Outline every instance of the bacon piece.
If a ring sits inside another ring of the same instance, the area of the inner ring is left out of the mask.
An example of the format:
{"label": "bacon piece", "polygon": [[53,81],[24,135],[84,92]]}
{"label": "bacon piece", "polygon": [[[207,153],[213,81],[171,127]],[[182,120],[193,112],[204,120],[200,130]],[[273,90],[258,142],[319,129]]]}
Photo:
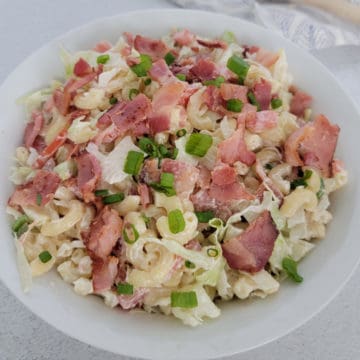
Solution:
{"label": "bacon piece", "polygon": [[324,115],[318,115],[313,122],[311,122],[300,128],[290,135],[285,142],[285,158],[288,163],[293,166],[301,166],[306,165],[313,166],[319,169],[325,177],[330,177],[330,166],[336,147],[338,136],[340,129],[337,125],[332,125]]}
{"label": "bacon piece", "polygon": [[92,68],[87,61],[82,58],[81,58],[75,63],[74,68],[74,74],[77,76],[82,77],[89,74],[93,71]]}
{"label": "bacon piece", "polygon": [[211,173],[212,182],[217,185],[221,185],[220,186],[233,184],[236,180],[236,173],[235,169],[227,164],[217,164]]}
{"label": "bacon piece", "polygon": [[256,198],[252,194],[248,193],[243,185],[234,181],[233,183],[224,185],[217,185],[213,182],[210,187],[209,195],[216,200],[222,202],[228,202],[234,200],[253,200]]}
{"label": "bacon piece", "polygon": [[260,105],[261,110],[268,110],[271,100],[271,83],[263,79],[262,78],[259,82],[254,85],[254,94],[256,98],[256,99]]}
{"label": "bacon piece", "polygon": [[[58,187],[61,181],[58,175],[55,173],[44,170],[39,170],[36,174],[32,181],[24,185],[17,187],[17,188],[9,200],[9,206],[18,206],[23,207],[29,205],[34,205],[43,206],[49,202],[52,198]],[[39,205],[39,199],[41,200]]]}
{"label": "bacon piece", "polygon": [[98,42],[93,49],[94,51],[98,52],[103,53],[111,49],[112,48],[112,44],[109,42],[105,40]]}
{"label": "bacon piece", "polygon": [[[185,88],[185,84],[181,82],[171,82],[164,85],[157,90],[153,97],[152,105],[153,111],[148,118],[150,131],[153,134],[167,130],[170,128],[170,119],[171,113],[174,108],[180,101]],[[181,117],[185,119],[186,115],[185,110],[181,107],[179,107],[179,112],[183,109]]]}
{"label": "bacon piece", "polygon": [[257,192],[257,197],[262,197],[263,192],[269,189],[273,192],[276,197],[281,200],[284,198],[283,194],[274,183],[266,174],[266,173],[260,161],[257,159],[256,161],[255,170],[257,174],[262,181],[263,189],[258,189]]}
{"label": "bacon piece", "polygon": [[43,136],[37,136],[34,141],[32,145],[32,146],[38,153],[42,153],[46,147],[47,146],[45,140]]}
{"label": "bacon piece", "polygon": [[211,177],[211,172],[205,167],[201,165],[198,165],[199,173],[198,181],[197,181],[196,185],[201,189],[206,189],[210,187]]}
{"label": "bacon piece", "polygon": [[97,184],[101,177],[101,167],[96,157],[88,153],[84,153],[79,156],[76,159],[78,171],[77,180],[77,185],[82,194],[83,198],[85,202],[89,202],[95,200],[94,190],[95,190]]}
{"label": "bacon piece", "polygon": [[220,93],[222,97],[224,100],[237,99],[241,100],[244,104],[249,102],[248,101],[247,96],[248,89],[246,86],[236,85],[238,84],[223,83],[220,87]]}
{"label": "bacon piece", "polygon": [[162,172],[168,172],[173,174],[175,178],[175,183],[174,185],[177,195],[184,198],[188,198],[193,191],[199,176],[199,171],[196,167],[185,162],[169,159],[164,159],[162,162]]}
{"label": "bacon piece", "polygon": [[142,35],[136,35],[135,39],[134,40],[134,46],[137,51],[141,54],[145,54],[148,55],[154,60],[161,58],[162,58],[166,55],[168,51],[167,47],[163,41],[141,36]]}
{"label": "bacon piece", "polygon": [[221,142],[218,147],[218,158],[223,162],[228,164],[232,164],[236,162],[236,161],[240,161],[249,166],[253,164],[256,159],[256,155],[252,152],[248,150],[244,139],[245,125],[245,120],[241,114],[238,119],[238,129],[227,139]]}
{"label": "bacon piece", "polygon": [[119,304],[121,308],[125,310],[129,310],[134,308],[142,304],[143,301],[145,296],[149,291],[149,289],[145,288],[139,288],[134,291],[134,294],[130,295],[119,295],[118,298]]}
{"label": "bacon piece", "polygon": [[138,185],[137,189],[140,196],[140,203],[144,206],[146,206],[151,203],[150,194],[150,192],[148,186],[145,184],[138,184]]}
{"label": "bacon piece", "polygon": [[143,181],[147,184],[149,184],[153,182],[157,182],[157,184],[160,180],[161,171],[158,167],[158,160],[156,159],[148,159],[146,160],[145,160],[144,164],[140,173],[140,177],[141,181]]}
{"label": "bacon piece", "polygon": [[119,261],[116,257],[110,256],[104,259],[97,259],[93,260],[92,268],[92,278],[93,288],[95,293],[100,293],[104,291],[110,290],[115,280],[117,274],[118,266],[118,261]]}
{"label": "bacon piece", "polygon": [[206,59],[200,59],[190,70],[190,72],[193,76],[195,79],[199,79],[201,82],[214,79],[218,76],[219,76],[219,72],[216,65],[213,61]]}
{"label": "bacon piece", "polygon": [[187,46],[191,44],[195,39],[195,35],[188,30],[189,29],[183,29],[185,30],[177,31],[173,36],[175,43],[181,46]]}
{"label": "bacon piece", "polygon": [[179,81],[170,70],[166,63],[164,59],[160,59],[153,63],[151,68],[148,73],[149,73],[149,75],[152,79],[153,80],[157,81],[162,85],[166,84],[170,82],[177,82]]}
{"label": "bacon piece", "polygon": [[202,96],[202,100],[208,108],[208,109],[221,115],[225,115],[226,113],[224,106],[224,102],[220,94],[220,90],[216,86],[210,85],[212,86],[207,86],[206,90],[203,92]]}
{"label": "bacon piece", "polygon": [[213,40],[206,40],[197,38],[197,42],[201,45],[208,48],[213,49],[218,48],[225,49],[227,48],[227,44],[223,41],[217,39]]}
{"label": "bacon piece", "polygon": [[249,113],[248,114],[246,118],[246,128],[255,133],[260,133],[266,130],[276,127],[278,119],[278,113],[272,110],[264,110],[264,111]]}
{"label": "bacon piece", "polygon": [[255,60],[264,66],[269,68],[273,65],[275,64],[279,57],[279,55],[275,53],[269,51],[262,48],[254,47],[252,47],[249,52],[252,53],[256,53]]}
{"label": "bacon piece", "polygon": [[223,254],[231,268],[252,273],[257,272],[264,268],[272,253],[275,241],[279,233],[272,219],[269,211],[265,211],[252,222],[244,232],[237,236],[225,242],[222,246]]}
{"label": "bacon piece", "polygon": [[89,233],[84,236],[84,241],[86,246],[89,251],[92,258],[99,258],[105,260],[112,250],[116,244],[118,240],[121,235],[122,227],[122,220],[119,216],[116,210],[112,209],[108,206],[105,206],[92,222],[90,226]]}
{"label": "bacon piece", "polygon": [[296,90],[291,100],[290,105],[290,112],[294,114],[299,117],[303,117],[304,115],[305,110],[310,107],[313,100],[313,99],[310,95],[305,92],[300,91],[296,89]]}
{"label": "bacon piece", "polygon": [[32,120],[31,122],[27,124],[25,131],[24,138],[24,143],[27,148],[31,147],[33,144],[36,138],[39,134],[42,128],[44,123],[44,119],[42,113],[39,111],[33,111],[32,116]]}

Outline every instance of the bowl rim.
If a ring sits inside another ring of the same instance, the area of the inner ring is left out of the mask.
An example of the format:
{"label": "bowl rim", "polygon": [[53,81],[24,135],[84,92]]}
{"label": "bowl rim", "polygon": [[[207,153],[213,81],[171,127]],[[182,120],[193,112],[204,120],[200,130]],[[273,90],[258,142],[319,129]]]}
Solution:
{"label": "bowl rim", "polygon": [[[100,17],[73,28],[53,38],[34,50],[19,63],[15,64],[13,69],[6,77],[0,85],[0,91],[1,93],[17,69],[34,57],[40,52],[50,46],[58,43],[63,39],[104,22],[108,22],[123,18],[130,16],[152,15],[156,14],[157,16],[175,13],[191,14],[222,19],[230,18],[238,22],[263,31],[269,31],[278,37],[290,47],[296,48],[312,61],[316,63],[331,80],[336,83],[340,90],[343,92],[356,113],[360,116],[359,108],[352,97],[350,97],[333,73],[314,56],[286,38],[281,34],[272,30],[246,20],[225,14],[210,11],[194,9],[166,8],[158,9],[147,9],[128,11],[109,16]],[[356,270],[360,263],[360,255],[349,272],[345,275],[342,283],[332,291],[331,295],[320,305],[308,312],[308,315],[292,326],[288,326],[287,329],[280,331],[264,340],[260,343],[237,350],[227,351],[223,349],[215,354],[207,357],[209,359],[214,359],[223,356],[229,356],[246,352],[261,347],[285,336],[302,326],[328,306],[331,301],[337,296],[348,282]],[[28,304],[24,298],[18,297],[15,290],[0,273],[0,280],[10,292],[14,296],[28,309],[35,315],[65,335],[98,349],[118,354],[124,356],[128,356],[137,357],[143,359],[152,359],[151,355],[140,355],[135,351],[125,351],[117,352],[99,344],[90,344],[86,337],[69,329],[67,329],[51,319],[47,318],[37,311],[33,306]]]}

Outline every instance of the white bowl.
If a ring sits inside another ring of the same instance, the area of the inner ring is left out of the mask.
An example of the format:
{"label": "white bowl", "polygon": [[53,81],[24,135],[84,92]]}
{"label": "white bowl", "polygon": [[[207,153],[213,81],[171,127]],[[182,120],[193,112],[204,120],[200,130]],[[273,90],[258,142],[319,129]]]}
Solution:
{"label": "white bowl", "polygon": [[35,52],[13,71],[0,88],[0,107],[1,111],[0,142],[2,146],[0,157],[0,171],[4,176],[1,189],[1,203],[3,211],[12,188],[7,180],[15,147],[20,143],[24,128],[24,111],[14,103],[18,97],[29,91],[45,86],[54,78],[62,76],[63,70],[58,54],[61,43],[71,50],[89,49],[98,41],[105,39],[115,42],[123,30],[155,37],[165,34],[174,27],[187,28],[204,36],[220,36],[224,30],[233,31],[241,43],[256,44],[273,50],[284,48],[297,85],[314,95],[314,113],[322,112],[342,127],[337,152],[339,157],[344,160],[350,172],[350,181],[346,188],[332,197],[334,219],[329,227],[326,238],[301,262],[300,270],[306,280],[299,286],[284,281],[278,293],[263,300],[234,301],[221,304],[222,316],[195,329],[186,327],[176,320],[165,316],[123,312],[106,307],[100,299],[91,296],[84,298],[79,296],[54,273],[35,280],[31,293],[26,295],[21,290],[16,266],[14,246],[10,232],[8,219],[2,210],[0,217],[0,278],[15,296],[38,316],[66,334],[91,345],[116,353],[144,358],[171,359],[186,359],[212,358],[246,351],[272,341],[295,329],[320,311],[335,295],[345,283],[355,268],[360,256],[359,226],[359,188],[355,180],[359,172],[358,150],[360,127],[359,116],[353,104],[330,73],[310,55],[271,31],[232,17],[205,12],[177,10],[153,10],[134,12],[102,19],[69,32]]}

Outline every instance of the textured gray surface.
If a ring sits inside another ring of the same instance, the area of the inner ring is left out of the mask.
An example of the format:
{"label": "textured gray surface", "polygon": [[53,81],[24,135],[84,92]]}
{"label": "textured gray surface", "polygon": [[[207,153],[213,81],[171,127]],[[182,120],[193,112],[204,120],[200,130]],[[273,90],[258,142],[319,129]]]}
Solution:
{"label": "textured gray surface", "polygon": [[[1,53],[0,84],[24,57],[52,38],[72,28],[96,18],[114,14],[127,10],[154,7],[172,7],[165,1],[155,1],[137,0],[132,2],[120,0],[97,1],[73,0],[52,1],[44,0],[14,0],[10,1],[0,0],[0,37]],[[247,353],[229,358],[243,360],[289,360],[309,360],[318,359],[335,360],[360,359],[360,312],[359,308],[360,290],[360,270],[357,270],[353,277],[333,302],[317,316],[299,329],[277,341]],[[98,360],[125,360],[125,358],[98,350],[68,337],[48,325],[31,313],[11,295],[0,282],[0,360]],[[357,49],[347,48],[342,51],[327,50],[316,55],[333,70],[356,100],[360,103],[360,88],[358,84],[360,76],[360,57]]]}

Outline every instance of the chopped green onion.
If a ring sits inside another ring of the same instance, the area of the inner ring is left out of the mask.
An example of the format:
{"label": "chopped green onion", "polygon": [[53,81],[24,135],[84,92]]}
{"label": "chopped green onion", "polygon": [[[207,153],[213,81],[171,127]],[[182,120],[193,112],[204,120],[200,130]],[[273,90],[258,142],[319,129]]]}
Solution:
{"label": "chopped green onion", "polygon": [[246,61],[237,55],[233,55],[228,59],[227,63],[227,67],[239,77],[240,81],[244,81],[245,79],[250,66]]}
{"label": "chopped green onion", "polygon": [[147,226],[150,222],[150,217],[147,217],[145,214],[141,214],[141,216]]}
{"label": "chopped green onion", "polygon": [[124,172],[131,175],[138,175],[140,171],[144,158],[144,153],[131,150],[128,153],[125,163],[124,168]]}
{"label": "chopped green onion", "polygon": [[310,170],[305,170],[304,175],[300,178],[293,180],[290,185],[290,186],[293,191],[296,187],[301,186],[307,187],[308,185],[306,180],[308,180],[312,175],[312,171]]}
{"label": "chopped green onion", "polygon": [[134,88],[132,88],[131,90],[130,88],[129,95],[129,99],[132,100],[135,96],[139,94],[139,90]]}
{"label": "chopped green onion", "polygon": [[260,111],[261,109],[260,105],[255,96],[253,92],[251,91],[249,91],[247,95],[249,102],[253,105],[257,107],[257,111]]}
{"label": "chopped green onion", "polygon": [[149,71],[152,66],[152,62],[151,57],[145,54],[140,54],[140,63],[135,65],[131,66],[131,70],[139,77],[146,76],[148,71]]}
{"label": "chopped green onion", "polygon": [[230,44],[236,42],[236,38],[233,32],[229,31],[225,31],[222,36],[222,38],[226,43]]}
{"label": "chopped green onion", "polygon": [[215,79],[211,80],[206,80],[202,83],[207,86],[213,85],[217,87],[220,87],[222,83],[226,82],[225,81],[225,78],[221,76],[220,76]]}
{"label": "chopped green onion", "polygon": [[151,183],[150,186],[155,190],[163,193],[167,196],[172,196],[176,195],[176,192],[174,188],[174,175],[171,173],[167,173],[165,172],[161,174],[160,179],[160,183]]}
{"label": "chopped green onion", "polygon": [[105,64],[110,59],[110,55],[108,54],[103,54],[97,57],[97,63],[100,64]]}
{"label": "chopped green onion", "polygon": [[181,137],[185,136],[187,132],[186,129],[181,129],[176,132],[177,137]]}
{"label": "chopped green onion", "polygon": [[144,80],[144,85],[147,86],[151,84],[152,80],[151,78],[148,78]]}
{"label": "chopped green onion", "polygon": [[[133,224],[128,223],[128,224],[125,225],[123,232],[124,241],[129,244],[133,244],[134,243],[138,240],[139,236],[139,234],[137,230]],[[130,234],[128,233],[131,232]]]}
{"label": "chopped green onion", "polygon": [[324,194],[325,186],[325,184],[323,178],[320,178],[320,188],[318,192],[316,194],[317,198],[320,200]]}
{"label": "chopped green onion", "polygon": [[180,73],[176,75],[177,78],[182,81],[186,81],[186,76],[187,75],[183,74]]}
{"label": "chopped green onion", "polygon": [[160,185],[164,186],[165,187],[173,187],[174,185],[174,174],[165,172],[161,173],[160,181]]}
{"label": "chopped green onion", "polygon": [[195,214],[197,218],[200,223],[208,223],[213,217],[214,219],[214,213],[211,211],[204,211],[200,212],[195,212]]}
{"label": "chopped green onion", "polygon": [[133,285],[132,285],[128,283],[118,283],[116,289],[118,294],[128,295],[132,295],[134,291],[133,290]]}
{"label": "chopped green onion", "polygon": [[176,192],[174,188],[171,188],[165,187],[158,183],[150,183],[149,185],[156,191],[163,193],[167,196],[170,197],[176,195]]}
{"label": "chopped green onion", "polygon": [[219,253],[219,250],[215,248],[211,248],[207,249],[207,255],[210,257],[217,257]]}
{"label": "chopped green onion", "polygon": [[170,231],[174,234],[176,234],[182,232],[185,228],[185,221],[182,213],[179,209],[175,209],[175,210],[170,211],[168,215],[168,223]]}
{"label": "chopped green onion", "polygon": [[158,147],[160,153],[164,158],[168,153],[169,152],[168,149],[162,144],[160,144]]}
{"label": "chopped green onion", "polygon": [[183,292],[177,292],[173,291],[172,293],[171,291],[171,307],[189,308],[193,308],[198,306],[198,302],[196,293],[195,291]]}
{"label": "chopped green onion", "polygon": [[109,99],[109,103],[112,105],[116,104],[118,101],[119,100],[115,97],[113,96]]}
{"label": "chopped green onion", "polygon": [[31,219],[26,215],[22,215],[16,219],[13,223],[12,225],[12,229],[14,233],[17,233],[22,226],[31,222]]}
{"label": "chopped green onion", "polygon": [[268,164],[265,164],[264,168],[265,166],[265,169],[270,170],[274,167],[271,163],[266,163]]}
{"label": "chopped green onion", "polygon": [[213,142],[213,140],[211,136],[206,134],[198,133],[192,133],[189,138],[185,146],[185,149],[186,153],[197,156],[201,157],[205,156],[207,152],[211,146]]}
{"label": "chopped green onion", "polygon": [[123,201],[125,197],[124,193],[116,193],[114,194],[108,195],[103,197],[102,200],[103,204],[111,204]]}
{"label": "chopped green onion", "polygon": [[36,203],[39,207],[41,205],[42,201],[42,195],[39,193],[37,193],[36,198]]}
{"label": "chopped green onion", "polygon": [[52,259],[52,255],[48,252],[50,251],[43,251],[43,252],[39,254],[39,258],[42,263],[46,263],[50,261]]}
{"label": "chopped green onion", "polygon": [[94,196],[100,197],[107,196],[109,194],[109,190],[107,189],[97,189],[99,190],[95,190],[94,194],[96,195]]}
{"label": "chopped green onion", "polygon": [[300,283],[303,281],[303,277],[298,274],[297,269],[297,262],[295,262],[292,258],[288,257],[285,257],[282,261],[282,267],[286,272],[289,277],[294,281],[298,283]]}
{"label": "chopped green onion", "polygon": [[275,98],[271,100],[271,105],[272,109],[276,109],[282,106],[282,100],[278,98]]}
{"label": "chopped green onion", "polygon": [[185,263],[185,267],[190,269],[194,269],[196,267],[195,264],[188,260],[186,260]]}
{"label": "chopped green onion", "polygon": [[171,159],[175,160],[177,156],[179,151],[178,148],[175,147],[171,149],[168,152],[168,153],[166,157],[170,158]]}
{"label": "chopped green onion", "polygon": [[16,233],[16,234],[18,238],[28,230],[28,228],[29,228],[27,223],[23,224],[20,228]]}
{"label": "chopped green onion", "polygon": [[173,64],[175,60],[175,56],[170,52],[169,52],[165,55],[164,59],[166,63],[168,66],[172,64],[172,62]]}
{"label": "chopped green onion", "polygon": [[241,112],[243,106],[243,102],[241,100],[237,99],[230,99],[226,102],[226,106],[227,110],[234,112]]}
{"label": "chopped green onion", "polygon": [[141,138],[140,138],[137,145],[139,146],[139,148],[152,157],[157,157],[158,155],[158,149],[157,145],[152,139],[145,137]]}

